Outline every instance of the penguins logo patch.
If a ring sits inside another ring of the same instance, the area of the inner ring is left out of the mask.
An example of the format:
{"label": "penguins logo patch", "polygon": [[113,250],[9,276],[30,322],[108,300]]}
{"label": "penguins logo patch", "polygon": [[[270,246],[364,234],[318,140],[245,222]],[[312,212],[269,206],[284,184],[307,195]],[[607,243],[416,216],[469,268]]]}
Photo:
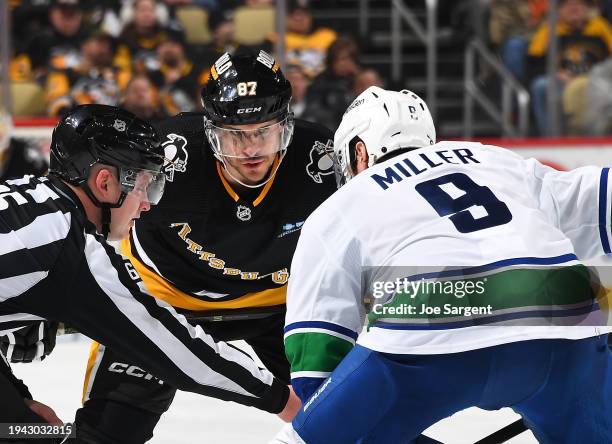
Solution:
{"label": "penguins logo patch", "polygon": [[167,180],[171,182],[173,181],[175,172],[179,172],[184,173],[186,170],[188,158],[188,153],[186,149],[187,141],[185,137],[173,133],[166,135],[166,140],[161,144],[164,149],[165,163],[163,167],[163,172],[165,173]]}
{"label": "penguins logo patch", "polygon": [[328,140],[327,144],[324,144],[316,140],[309,154],[310,161],[306,168],[306,172],[313,180],[315,182],[320,184],[324,181],[321,176],[333,174],[334,173],[333,152],[333,140]]}

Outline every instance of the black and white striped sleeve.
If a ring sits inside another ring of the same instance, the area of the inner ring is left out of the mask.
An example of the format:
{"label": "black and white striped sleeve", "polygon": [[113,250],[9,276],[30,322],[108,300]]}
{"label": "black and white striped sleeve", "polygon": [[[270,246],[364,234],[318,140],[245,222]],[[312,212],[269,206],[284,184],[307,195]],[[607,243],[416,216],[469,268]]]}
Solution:
{"label": "black and white striped sleeve", "polygon": [[216,342],[199,327],[193,327],[171,307],[149,295],[128,260],[118,255],[95,231],[94,227],[85,220],[83,208],[69,189],[53,179],[26,177],[0,185],[0,318],[0,332],[24,313],[65,323],[121,354],[177,388],[237,402],[275,413],[283,409],[289,396],[288,387],[261,368],[247,355],[223,342]]}
{"label": "black and white striped sleeve", "polygon": [[7,181],[5,185],[0,185],[0,334],[5,334],[30,322],[43,319],[32,312],[19,313],[12,307],[14,303],[42,283],[48,276],[49,270],[57,260],[72,224],[72,213],[56,203],[61,197],[47,185],[47,180],[43,178],[37,180],[27,176],[23,178]]}
{"label": "black and white striped sleeve", "polygon": [[[70,319],[64,320],[82,332],[138,363],[149,371],[178,388],[257,407],[276,414],[283,409],[288,399],[288,388],[265,369],[260,369],[248,355],[222,342],[216,342],[198,326],[192,326],[168,304],[150,296],[129,262],[115,253],[113,249],[98,237],[91,234],[85,234],[85,257],[76,273],[72,287],[76,289],[70,302]],[[96,313],[96,322],[91,322],[86,313]]]}

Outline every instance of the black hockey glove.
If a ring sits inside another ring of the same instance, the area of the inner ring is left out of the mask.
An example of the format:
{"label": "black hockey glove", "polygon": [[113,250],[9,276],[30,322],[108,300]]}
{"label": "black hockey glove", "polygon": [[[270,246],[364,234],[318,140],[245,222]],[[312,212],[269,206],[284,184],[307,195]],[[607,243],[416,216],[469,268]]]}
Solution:
{"label": "black hockey glove", "polygon": [[0,350],[8,360],[13,363],[25,363],[42,360],[54,349],[56,342],[56,334],[59,323],[52,321],[39,321],[33,323],[0,337]]}

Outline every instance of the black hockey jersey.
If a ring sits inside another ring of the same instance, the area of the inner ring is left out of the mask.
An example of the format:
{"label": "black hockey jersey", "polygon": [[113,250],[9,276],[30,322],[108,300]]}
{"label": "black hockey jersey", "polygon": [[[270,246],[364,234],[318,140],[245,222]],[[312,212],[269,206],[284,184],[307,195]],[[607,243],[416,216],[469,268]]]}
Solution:
{"label": "black hockey jersey", "polygon": [[333,166],[330,156],[332,133],[324,127],[297,119],[292,141],[276,174],[271,180],[248,197],[238,195],[221,173],[222,164],[216,160],[204,134],[203,114],[189,113],[169,119],[159,125],[166,156],[174,162],[166,167],[166,190],[161,202],[134,224],[129,240],[122,242],[122,253],[131,259],[151,293],[176,307],[198,311],[246,309],[284,305],[290,265],[302,225],[310,213],[336,190]]}
{"label": "black hockey jersey", "polygon": [[40,150],[35,147],[30,145],[23,140],[12,138],[0,164],[0,182],[10,179],[20,178],[27,174],[37,176],[45,174],[48,168],[48,162]]}

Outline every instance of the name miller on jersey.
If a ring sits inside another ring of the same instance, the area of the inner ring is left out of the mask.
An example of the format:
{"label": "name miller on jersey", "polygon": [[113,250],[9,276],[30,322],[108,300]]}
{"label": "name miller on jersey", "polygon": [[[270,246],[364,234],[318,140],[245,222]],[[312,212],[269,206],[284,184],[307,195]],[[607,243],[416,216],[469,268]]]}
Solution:
{"label": "name miller on jersey", "polygon": [[446,164],[459,164],[480,163],[469,149],[454,149],[452,150],[446,150],[428,151],[417,153],[411,153],[413,155],[395,163],[384,170],[384,175],[376,174],[370,174],[371,179],[384,190],[388,189],[391,184],[404,180],[402,176],[407,177],[416,176],[426,171],[440,166]]}

